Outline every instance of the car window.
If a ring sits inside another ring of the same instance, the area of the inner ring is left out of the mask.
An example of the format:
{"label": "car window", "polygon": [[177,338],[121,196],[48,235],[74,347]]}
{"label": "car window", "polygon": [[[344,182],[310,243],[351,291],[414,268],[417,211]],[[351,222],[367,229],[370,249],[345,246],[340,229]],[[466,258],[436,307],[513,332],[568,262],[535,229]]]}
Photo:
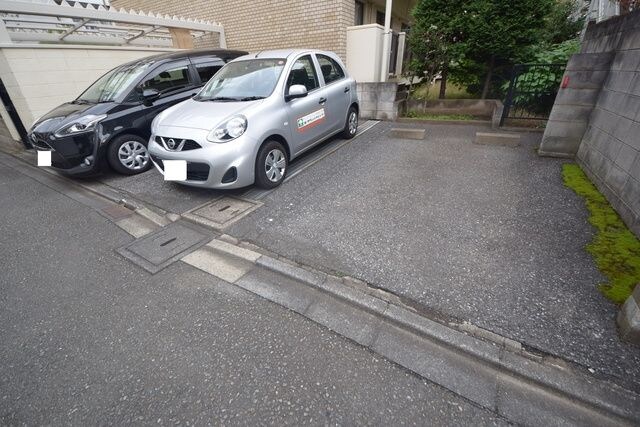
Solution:
{"label": "car window", "polygon": [[329,84],[333,82],[341,79],[345,77],[345,74],[341,66],[333,59],[327,56],[318,54],[317,57],[323,77],[324,77],[325,84]]}
{"label": "car window", "polygon": [[304,85],[309,92],[319,87],[317,75],[310,55],[306,55],[298,59],[294,64],[288,78],[287,83],[286,93],[288,93],[289,88],[294,85]]}
{"label": "car window", "polygon": [[88,102],[105,102],[112,101],[121,95],[139,78],[146,72],[152,63],[148,62],[146,63],[140,63],[124,65],[116,68],[110,71],[101,77],[79,96],[77,99]]}
{"label": "car window", "polygon": [[142,83],[141,87],[143,90],[148,89],[155,89],[162,93],[170,92],[176,90],[189,86],[188,71],[188,65],[183,65],[173,68],[165,69],[153,74]]}
{"label": "car window", "polygon": [[211,79],[216,72],[222,68],[222,65],[213,63],[203,63],[199,64],[196,64],[196,69],[202,83],[205,83]]}
{"label": "car window", "polygon": [[264,98],[270,95],[273,91],[285,66],[286,60],[281,58],[253,59],[231,62],[225,65],[213,78],[209,80],[194,100],[199,101],[218,101],[222,102],[235,101],[249,101]]}

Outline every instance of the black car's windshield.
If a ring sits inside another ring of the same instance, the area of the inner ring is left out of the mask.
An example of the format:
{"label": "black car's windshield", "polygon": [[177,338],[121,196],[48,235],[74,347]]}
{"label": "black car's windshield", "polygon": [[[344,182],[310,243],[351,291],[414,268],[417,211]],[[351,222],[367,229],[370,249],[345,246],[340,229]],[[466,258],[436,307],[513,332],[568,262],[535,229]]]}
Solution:
{"label": "black car's windshield", "polygon": [[84,92],[77,98],[76,102],[86,102],[93,103],[113,101],[125,92],[134,81],[147,71],[152,64],[151,62],[147,62],[121,66],[114,69],[104,75],[95,82]]}
{"label": "black car's windshield", "polygon": [[201,101],[247,101],[264,98],[270,95],[273,91],[286,62],[284,59],[252,59],[229,63],[224,66],[204,87],[194,100]]}

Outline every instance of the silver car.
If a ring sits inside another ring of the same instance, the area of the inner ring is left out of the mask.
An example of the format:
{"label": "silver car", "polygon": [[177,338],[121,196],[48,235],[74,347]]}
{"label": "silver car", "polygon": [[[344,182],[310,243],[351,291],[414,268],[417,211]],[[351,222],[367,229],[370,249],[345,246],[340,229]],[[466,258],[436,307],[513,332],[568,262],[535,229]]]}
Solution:
{"label": "silver car", "polygon": [[164,160],[186,160],[186,180],[177,181],[187,185],[211,188],[241,188],[255,183],[264,188],[272,188],[281,184],[286,176],[289,162],[314,146],[339,133],[345,138],[355,137],[358,124],[358,101],[355,81],[350,78],[338,56],[330,52],[310,50],[273,50],[239,57],[225,65],[203,88],[196,96],[162,112],[152,123],[149,150],[154,166],[164,174]]}

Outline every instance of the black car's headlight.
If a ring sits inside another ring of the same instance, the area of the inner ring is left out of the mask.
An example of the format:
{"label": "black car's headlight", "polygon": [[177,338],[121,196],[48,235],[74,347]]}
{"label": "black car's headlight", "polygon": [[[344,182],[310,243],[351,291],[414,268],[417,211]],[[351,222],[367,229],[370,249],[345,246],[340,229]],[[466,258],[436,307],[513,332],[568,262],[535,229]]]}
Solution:
{"label": "black car's headlight", "polygon": [[241,115],[237,115],[227,120],[212,130],[207,136],[207,140],[213,142],[226,142],[239,137],[246,131],[247,125],[247,118]]}
{"label": "black car's headlight", "polygon": [[66,124],[55,132],[55,137],[63,137],[85,132],[93,131],[97,125],[101,121],[108,116],[104,114],[102,115],[86,115],[74,120],[74,122]]}

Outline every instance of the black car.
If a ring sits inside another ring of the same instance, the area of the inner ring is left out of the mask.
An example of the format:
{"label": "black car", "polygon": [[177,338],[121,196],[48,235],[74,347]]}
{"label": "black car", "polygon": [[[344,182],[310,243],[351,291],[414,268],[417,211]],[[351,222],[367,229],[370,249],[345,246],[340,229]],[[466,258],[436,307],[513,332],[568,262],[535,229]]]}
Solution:
{"label": "black car", "polygon": [[227,62],[247,53],[243,51],[200,49],[152,56],[124,64],[103,75],[75,100],[61,105],[37,120],[29,132],[28,141],[35,149],[52,151],[51,158],[52,167],[64,173],[72,175],[90,175],[100,171],[106,160],[113,169],[123,174],[135,174],[147,170],[151,165],[146,147],[150,134],[150,124],[154,117],[163,110],[196,94],[202,86]]}

